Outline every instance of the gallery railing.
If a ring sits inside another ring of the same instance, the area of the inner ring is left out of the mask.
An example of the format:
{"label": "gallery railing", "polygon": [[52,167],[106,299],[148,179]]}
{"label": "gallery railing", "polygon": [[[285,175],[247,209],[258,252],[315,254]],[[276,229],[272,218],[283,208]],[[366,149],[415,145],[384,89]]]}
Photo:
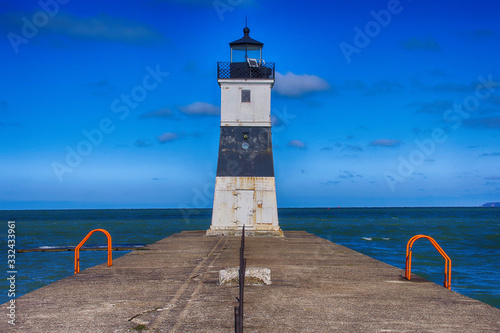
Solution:
{"label": "gallery railing", "polygon": [[218,62],[218,79],[245,79],[243,78],[252,79],[275,79],[275,62],[267,62],[261,61],[254,64],[250,62]]}

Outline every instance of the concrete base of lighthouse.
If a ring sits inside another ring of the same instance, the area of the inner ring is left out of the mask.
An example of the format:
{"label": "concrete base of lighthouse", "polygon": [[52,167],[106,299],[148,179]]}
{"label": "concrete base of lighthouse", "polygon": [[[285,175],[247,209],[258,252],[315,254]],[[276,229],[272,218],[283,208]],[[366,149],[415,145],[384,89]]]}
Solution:
{"label": "concrete base of lighthouse", "polygon": [[216,177],[215,193],[211,226],[207,233],[208,236],[232,235],[241,235],[243,226],[245,226],[246,235],[283,237],[283,233],[280,228],[278,222],[275,183],[274,177]]}

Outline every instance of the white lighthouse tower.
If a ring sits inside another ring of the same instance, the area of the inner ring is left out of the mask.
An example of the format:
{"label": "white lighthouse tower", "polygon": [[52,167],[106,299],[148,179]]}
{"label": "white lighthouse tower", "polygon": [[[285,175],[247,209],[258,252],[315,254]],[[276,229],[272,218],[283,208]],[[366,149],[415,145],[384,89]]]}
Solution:
{"label": "white lighthouse tower", "polygon": [[221,125],[218,161],[212,219],[212,224],[206,235],[228,235],[240,233],[244,225],[246,233],[250,235],[264,235],[283,236],[278,221],[271,134],[271,90],[275,81],[275,70],[274,63],[263,61],[262,54],[263,44],[249,37],[250,29],[245,26],[243,37],[229,44],[231,52],[230,62],[218,62],[218,82],[221,89]]}

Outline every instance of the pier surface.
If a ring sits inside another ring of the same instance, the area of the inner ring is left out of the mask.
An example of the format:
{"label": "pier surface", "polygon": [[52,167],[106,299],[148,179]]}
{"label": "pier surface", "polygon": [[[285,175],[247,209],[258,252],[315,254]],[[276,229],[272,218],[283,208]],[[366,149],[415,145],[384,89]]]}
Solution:
{"label": "pier surface", "polygon": [[[500,331],[500,309],[472,299],[425,280],[412,277],[412,281],[404,280],[404,271],[308,233],[299,231],[285,232],[285,238],[247,237],[245,252],[248,266],[271,268],[272,286],[245,286],[244,327],[245,332],[496,332]],[[114,260],[111,268],[105,264],[90,268],[16,299],[16,322],[15,331],[26,332],[234,332],[234,308],[238,291],[238,286],[221,286],[217,285],[219,270],[239,265],[240,236],[206,237],[204,231],[192,231],[173,235],[146,247],[148,250],[136,250]],[[4,317],[0,325],[0,331],[5,332],[13,328]]]}

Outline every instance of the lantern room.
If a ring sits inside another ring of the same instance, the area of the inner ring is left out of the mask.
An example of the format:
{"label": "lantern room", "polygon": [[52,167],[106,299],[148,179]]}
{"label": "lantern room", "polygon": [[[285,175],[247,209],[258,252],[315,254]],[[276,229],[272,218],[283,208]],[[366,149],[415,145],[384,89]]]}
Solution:
{"label": "lantern room", "polygon": [[244,35],[242,38],[230,43],[231,55],[231,62],[247,62],[247,59],[251,59],[257,61],[262,61],[262,53],[263,43],[260,42],[253,39],[249,36],[250,30],[247,26],[243,29]]}
{"label": "lantern room", "polygon": [[230,49],[230,62],[218,62],[218,79],[239,79],[243,78],[248,79],[274,79],[275,72],[274,69],[274,63],[266,63],[262,57],[262,49],[264,44],[254,39],[249,36],[250,30],[247,26],[243,30],[244,36],[236,41],[229,43]]}

